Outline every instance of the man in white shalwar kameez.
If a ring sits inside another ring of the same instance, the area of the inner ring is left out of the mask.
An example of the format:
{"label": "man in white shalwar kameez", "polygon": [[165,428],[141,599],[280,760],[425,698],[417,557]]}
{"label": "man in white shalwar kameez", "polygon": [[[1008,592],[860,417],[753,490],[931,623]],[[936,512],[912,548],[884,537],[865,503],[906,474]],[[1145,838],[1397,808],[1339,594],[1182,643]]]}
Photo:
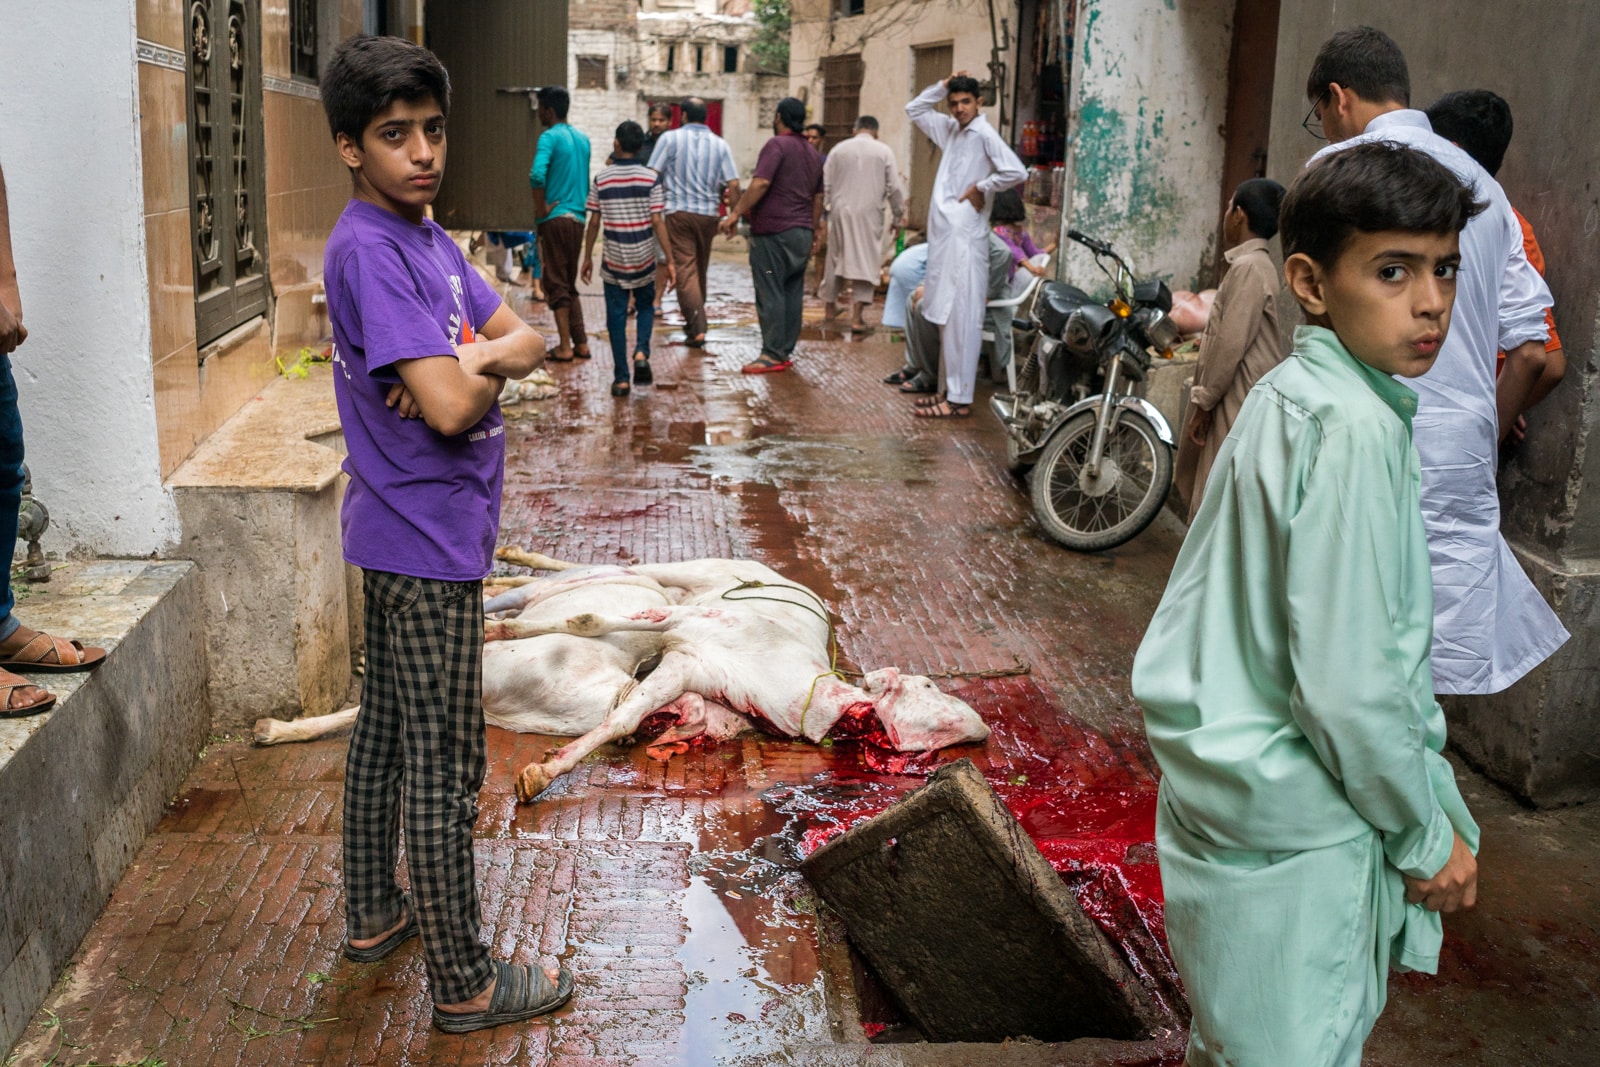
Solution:
{"label": "man in white shalwar kameez", "polygon": [[854,137],[836,145],[825,159],[824,180],[828,234],[823,285],[820,292],[828,321],[837,317],[841,289],[852,310],[851,329],[865,330],[864,310],[871,302],[882,271],[886,205],[897,223],[904,211],[904,198],[893,151],[878,140],[879,123],[875,117],[865,114],[856,120]]}
{"label": "man in white shalwar kameez", "polygon": [[[993,194],[1020,184],[1027,177],[1020,160],[981,114],[978,82],[963,72],[956,72],[943,81],[931,85],[906,106],[907,116],[943,151],[928,206],[928,270],[924,284],[923,311],[928,321],[940,326],[945,372],[945,395],[922,402],[915,414],[935,418],[959,417],[971,414],[986,299],[989,218]],[[947,100],[952,114],[946,116],[935,109],[940,100]]]}
{"label": "man in white shalwar kameez", "polygon": [[[1548,334],[1544,311],[1554,302],[1543,280],[1525,257],[1521,227],[1499,184],[1461,149],[1433,132],[1425,113],[1409,108],[1409,78],[1403,54],[1390,38],[1368,26],[1339,32],[1321,48],[1306,86],[1313,113],[1331,144],[1310,161],[1363,142],[1382,141],[1418,148],[1445,165],[1488,206],[1460,235],[1461,267],[1453,322],[1434,368],[1413,383],[1420,397],[1413,431],[1422,466],[1421,503],[1428,536],[1434,588],[1434,631],[1431,659],[1436,693],[1487,694],[1504,690],[1552,654],[1570,635],[1532,584],[1501,535],[1496,475],[1500,410],[1520,411],[1538,378]],[[1507,352],[1506,368],[1496,382],[1496,352]]]}

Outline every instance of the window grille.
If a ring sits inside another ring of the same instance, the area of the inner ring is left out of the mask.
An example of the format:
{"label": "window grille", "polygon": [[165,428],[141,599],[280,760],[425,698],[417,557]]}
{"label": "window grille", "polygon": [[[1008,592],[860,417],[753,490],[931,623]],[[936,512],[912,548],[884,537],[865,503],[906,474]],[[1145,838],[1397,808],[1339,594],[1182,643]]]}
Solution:
{"label": "window grille", "polygon": [[289,11],[290,67],[292,75],[314,81],[318,79],[318,0],[291,0]]}
{"label": "window grille", "polygon": [[576,88],[580,90],[589,89],[603,90],[608,88],[607,77],[608,58],[601,56],[577,56],[576,61]]}

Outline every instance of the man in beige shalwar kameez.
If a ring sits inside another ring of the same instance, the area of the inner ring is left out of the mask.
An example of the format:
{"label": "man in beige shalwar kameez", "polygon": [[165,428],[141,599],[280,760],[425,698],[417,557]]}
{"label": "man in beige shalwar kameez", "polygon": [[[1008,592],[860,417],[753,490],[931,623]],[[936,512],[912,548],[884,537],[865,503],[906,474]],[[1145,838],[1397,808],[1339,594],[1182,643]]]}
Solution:
{"label": "man in beige shalwar kameez", "polygon": [[824,167],[825,200],[828,212],[828,235],[824,276],[819,294],[824,301],[827,320],[838,317],[841,294],[853,305],[851,328],[865,331],[864,310],[871,302],[882,271],[886,223],[884,209],[887,204],[897,224],[904,212],[904,198],[893,151],[878,140],[878,121],[865,114],[855,122],[855,136],[835,146],[828,155]]}
{"label": "man in beige shalwar kameez", "polygon": [[1190,395],[1190,415],[1179,442],[1175,480],[1192,522],[1198,513],[1208,473],[1254,382],[1284,358],[1276,313],[1276,300],[1281,284],[1267,245],[1277,231],[1278,210],[1285,189],[1270,179],[1251,179],[1238,186],[1224,219],[1225,258],[1230,266],[1219,288],[1202,340]]}

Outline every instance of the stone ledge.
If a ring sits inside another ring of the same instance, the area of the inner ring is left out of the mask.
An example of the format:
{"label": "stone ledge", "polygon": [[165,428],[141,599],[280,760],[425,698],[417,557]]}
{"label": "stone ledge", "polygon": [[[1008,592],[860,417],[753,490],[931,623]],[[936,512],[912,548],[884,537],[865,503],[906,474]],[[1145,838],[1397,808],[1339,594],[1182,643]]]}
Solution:
{"label": "stone ledge", "polygon": [[190,562],[98,561],[59,567],[48,586],[22,586],[18,613],[29,625],[109,649],[107,661],[87,674],[37,675],[34,680],[59,696],[54,709],[38,716],[0,720],[0,916],[0,1049],[8,1048],[22,1033],[59,972],[100,913],[122,873],[184,779],[205,742],[209,721],[199,572]]}
{"label": "stone ledge", "polygon": [[333,390],[332,367],[313,364],[306,379],[277,378],[204,441],[189,458],[174,471],[167,484],[173,490],[275,490],[293,492],[319,492],[331,486],[340,474],[340,453],[317,440],[341,431]]}

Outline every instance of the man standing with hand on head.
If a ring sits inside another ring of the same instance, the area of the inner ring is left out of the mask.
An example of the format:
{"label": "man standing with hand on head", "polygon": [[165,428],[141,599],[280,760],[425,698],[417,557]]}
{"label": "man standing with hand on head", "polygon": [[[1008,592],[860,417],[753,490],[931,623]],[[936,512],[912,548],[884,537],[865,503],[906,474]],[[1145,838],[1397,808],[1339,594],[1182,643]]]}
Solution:
{"label": "man standing with hand on head", "polygon": [[[907,115],[942,151],[928,210],[928,271],[924,285],[923,312],[928,321],[940,326],[946,373],[944,394],[919,402],[916,415],[931,418],[967,417],[971,414],[985,305],[989,216],[993,194],[1020,184],[1027,175],[1019,159],[982,115],[979,83],[962,70],[929,87],[906,106]],[[940,114],[935,107],[946,99],[951,114]]]}

